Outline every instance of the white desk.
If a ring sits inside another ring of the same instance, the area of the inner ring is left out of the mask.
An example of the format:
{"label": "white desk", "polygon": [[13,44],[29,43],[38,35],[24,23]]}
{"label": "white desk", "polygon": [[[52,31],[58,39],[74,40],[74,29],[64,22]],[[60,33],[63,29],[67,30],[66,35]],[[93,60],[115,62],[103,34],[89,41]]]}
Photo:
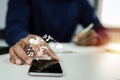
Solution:
{"label": "white desk", "polygon": [[[64,76],[62,77],[33,77],[29,76],[27,72],[28,72],[29,66],[30,65],[25,65],[19,66],[12,64],[9,61],[9,56],[8,54],[4,55],[0,55],[0,80],[120,80],[120,54],[114,54],[101,52],[99,51],[101,48],[99,50],[98,46],[97,48],[93,47],[79,47],[79,50],[84,49],[84,51],[75,53],[62,53],[59,55],[58,55],[61,59],[61,64],[64,72]],[[71,47],[71,51],[73,49],[72,44],[67,44],[65,45],[70,47],[69,48]],[[77,49],[75,47],[74,45],[74,49]],[[93,49],[93,51],[90,50]],[[98,48],[98,53],[97,51]],[[95,49],[95,53],[94,51]]]}

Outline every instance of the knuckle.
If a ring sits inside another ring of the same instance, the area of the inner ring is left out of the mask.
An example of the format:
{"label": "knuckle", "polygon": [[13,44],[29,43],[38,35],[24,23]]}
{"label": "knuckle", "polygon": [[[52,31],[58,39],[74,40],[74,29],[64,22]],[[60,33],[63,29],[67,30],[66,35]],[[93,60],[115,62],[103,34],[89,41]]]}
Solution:
{"label": "knuckle", "polygon": [[13,50],[13,47],[10,47],[9,52],[10,54]]}
{"label": "knuckle", "polygon": [[21,39],[20,39],[19,43],[24,43],[25,42],[25,38]]}
{"label": "knuckle", "polygon": [[25,38],[35,38],[36,36],[32,34],[30,34]]}
{"label": "knuckle", "polygon": [[30,34],[26,37],[30,37],[34,35]]}
{"label": "knuckle", "polygon": [[25,62],[29,57],[27,55],[21,55],[21,57]]}

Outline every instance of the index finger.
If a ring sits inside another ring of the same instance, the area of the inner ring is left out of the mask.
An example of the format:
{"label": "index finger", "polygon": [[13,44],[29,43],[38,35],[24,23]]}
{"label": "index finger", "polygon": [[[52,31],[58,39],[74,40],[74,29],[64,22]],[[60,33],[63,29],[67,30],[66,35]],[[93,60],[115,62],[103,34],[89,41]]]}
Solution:
{"label": "index finger", "polygon": [[56,56],[54,52],[49,48],[47,51],[47,55],[51,57],[53,59],[55,59],[59,61],[61,59],[57,56]]}

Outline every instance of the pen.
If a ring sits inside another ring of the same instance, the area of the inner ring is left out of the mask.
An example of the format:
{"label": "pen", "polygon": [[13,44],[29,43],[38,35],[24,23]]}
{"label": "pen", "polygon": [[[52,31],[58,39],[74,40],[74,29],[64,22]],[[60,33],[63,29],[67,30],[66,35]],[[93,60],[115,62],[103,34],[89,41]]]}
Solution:
{"label": "pen", "polygon": [[[80,32],[81,37],[83,35],[92,29],[94,25],[92,22],[91,24],[90,24],[84,29]],[[74,42],[77,42],[77,40],[78,39],[74,38]]]}
{"label": "pen", "polygon": [[81,35],[83,35],[92,29],[93,25],[94,27],[93,23],[92,23],[88,25],[85,29],[80,32]]}

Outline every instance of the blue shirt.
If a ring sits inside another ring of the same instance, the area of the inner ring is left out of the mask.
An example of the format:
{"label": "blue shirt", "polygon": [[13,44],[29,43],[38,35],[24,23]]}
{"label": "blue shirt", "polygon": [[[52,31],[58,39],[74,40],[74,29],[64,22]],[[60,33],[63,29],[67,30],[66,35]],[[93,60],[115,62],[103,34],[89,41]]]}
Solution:
{"label": "blue shirt", "polygon": [[100,23],[99,22],[95,14],[94,13],[93,9],[86,0],[9,0],[8,6],[8,10],[6,20],[6,31],[5,38],[8,44],[11,46],[13,45],[22,38],[23,38],[30,34],[35,34],[41,36],[48,34],[55,38],[57,41],[62,42],[69,42],[76,28],[77,23],[78,24],[82,24],[85,27],[89,25],[90,23],[94,23],[94,29],[98,32],[102,30],[100,29],[104,29]]}

